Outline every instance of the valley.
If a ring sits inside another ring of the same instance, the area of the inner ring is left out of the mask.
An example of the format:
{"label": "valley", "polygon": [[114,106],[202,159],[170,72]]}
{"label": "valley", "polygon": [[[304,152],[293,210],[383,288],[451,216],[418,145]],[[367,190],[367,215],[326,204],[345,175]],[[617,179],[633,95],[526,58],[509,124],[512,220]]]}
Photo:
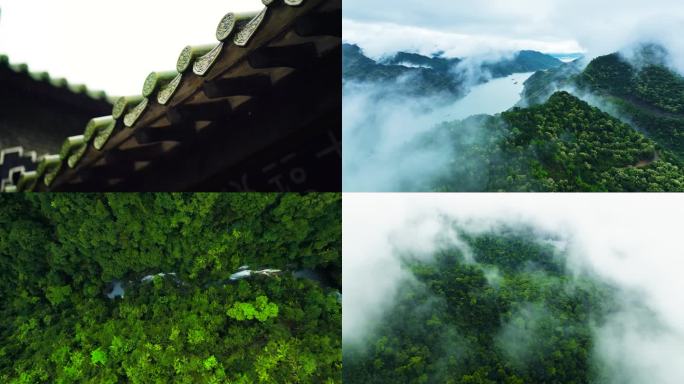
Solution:
{"label": "valley", "polygon": [[[399,89],[405,90],[409,87],[420,92],[395,94],[394,84],[379,88],[377,101],[385,105],[382,114],[369,113],[373,118],[365,121],[357,118],[354,129],[374,130],[376,123],[383,127],[384,136],[403,143],[393,151],[420,156],[427,153],[432,160],[417,183],[400,183],[405,190],[454,191],[684,191],[684,78],[667,66],[668,51],[659,45],[643,44],[630,61],[618,53],[587,60],[580,58],[570,62],[560,62],[532,73],[519,73],[497,78],[491,68],[506,68],[503,64],[484,63],[469,72],[471,81],[465,81],[464,72],[458,72],[466,59],[445,59],[400,53],[380,67],[390,67],[397,71],[453,75],[449,86],[458,89],[458,96],[445,91],[445,87],[421,80],[397,82]],[[394,118],[391,128],[384,126],[383,121],[393,115],[390,106],[410,105],[410,99],[423,106],[412,113],[419,117],[403,120],[407,124],[426,124],[421,128],[404,126]],[[376,80],[360,80],[352,74],[347,81],[377,84]],[[369,155],[367,162],[382,161]],[[384,77],[379,83],[388,83],[392,77]],[[507,61],[508,68],[519,68]],[[398,63],[414,65],[403,68]],[[383,90],[393,90],[385,97]],[[385,187],[369,185],[369,189]]]}

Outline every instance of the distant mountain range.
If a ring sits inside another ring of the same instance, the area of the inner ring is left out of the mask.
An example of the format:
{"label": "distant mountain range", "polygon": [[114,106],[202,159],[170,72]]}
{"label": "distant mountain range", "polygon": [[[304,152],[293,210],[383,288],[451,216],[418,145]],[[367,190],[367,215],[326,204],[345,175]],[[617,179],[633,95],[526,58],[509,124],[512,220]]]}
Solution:
{"label": "distant mountain range", "polygon": [[[535,51],[525,50],[514,53],[511,59],[504,59],[491,63],[485,61],[482,65],[482,69],[488,72],[494,77],[504,77],[516,73],[532,72],[540,70],[555,68],[563,64],[560,60],[552,56]],[[426,68],[445,73],[452,71],[457,71],[457,65],[463,62],[463,59],[457,58],[429,57],[414,53],[399,52],[390,58],[380,62],[380,64],[391,65],[399,65],[411,67],[419,67]]]}
{"label": "distant mountain range", "polygon": [[367,57],[359,46],[350,44],[343,44],[343,81],[370,82],[395,82],[399,87],[400,91],[413,95],[425,95],[441,93],[447,93],[457,97],[461,96],[467,91],[464,87],[464,83],[480,83],[485,82],[490,78],[504,77],[515,73],[532,72],[556,68],[564,64],[563,62],[549,55],[534,51],[522,51],[515,53],[509,58],[505,58],[495,62],[483,61],[477,69],[477,78],[472,78],[473,73],[460,66],[464,59],[460,58],[447,58],[439,56],[426,56],[414,53],[399,52],[392,56],[378,61],[373,60]]}

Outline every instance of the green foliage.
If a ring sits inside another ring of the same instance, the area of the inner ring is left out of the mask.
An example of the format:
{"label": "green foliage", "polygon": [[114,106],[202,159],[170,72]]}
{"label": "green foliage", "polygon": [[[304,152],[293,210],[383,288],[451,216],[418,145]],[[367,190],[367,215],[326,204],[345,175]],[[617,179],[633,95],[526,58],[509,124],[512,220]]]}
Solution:
{"label": "green foliage", "polygon": [[49,287],[47,291],[46,296],[52,305],[58,305],[68,299],[71,294],[71,287],[68,285],[58,287]]}
{"label": "green foliage", "polygon": [[[378,63],[364,55],[359,47],[355,45],[343,44],[343,81],[350,81],[380,83],[396,85],[400,88],[402,94],[408,94],[414,96],[421,96],[443,92],[457,97],[463,94],[463,81],[452,75],[448,69],[443,68],[443,64],[437,67],[441,70],[435,70],[428,68],[411,68],[390,63],[386,65]],[[409,76],[412,81],[404,82],[398,81]]]}
{"label": "green foliage", "polygon": [[554,69],[536,72],[525,81],[522,96],[522,105],[532,105],[544,103],[557,89],[572,85],[572,79],[582,72],[581,63],[580,59],[569,63],[565,63]]}
{"label": "green foliage", "polygon": [[557,92],[546,103],[528,108],[514,108],[495,117],[477,117],[476,121],[489,140],[477,146],[465,146],[458,144],[466,141],[462,136],[474,119],[444,125],[443,129],[448,131],[459,155],[473,164],[481,165],[465,175],[461,167],[437,183],[439,190],[473,190],[472,185],[480,191],[550,191],[566,192],[585,191],[684,191],[684,171],[672,154],[628,125],[593,107],[566,92]]}
{"label": "green foliage", "polygon": [[[300,268],[336,271],[330,275],[341,280],[341,194],[70,194],[0,195],[0,315],[5,320],[0,329],[0,382],[101,383],[258,383],[341,383],[341,306],[326,289],[311,281],[294,278],[290,272]],[[286,271],[279,277],[256,276],[241,282],[227,282],[231,273],[244,264],[257,268],[273,267]],[[107,284],[115,279],[125,282],[125,299],[109,300],[104,294]],[[249,304],[254,321],[238,321],[226,315],[227,309]],[[175,271],[179,282],[170,277],[155,277],[151,283],[138,283],[144,275]]]}
{"label": "green foliage", "polygon": [[203,362],[204,368],[207,370],[211,370],[215,368],[218,364],[217,360],[216,360],[215,356],[212,355]]}
{"label": "green foliage", "polygon": [[660,46],[646,45],[637,50],[633,60],[628,61],[616,53],[599,57],[591,61],[583,71],[578,65],[569,64],[554,70],[536,73],[525,83],[524,100],[529,104],[537,104],[546,100],[557,87],[568,87],[577,89],[581,93],[589,92],[601,101],[611,113],[625,119],[636,129],[642,132],[660,146],[670,151],[680,167],[684,157],[684,77],[665,66],[665,58],[667,54]]}
{"label": "green foliage", "polygon": [[641,70],[638,74],[634,86],[636,93],[640,99],[650,104],[667,112],[676,113],[684,113],[684,78],[662,66],[654,65],[649,65]]}
{"label": "green foliage", "polygon": [[274,303],[269,303],[267,296],[258,296],[254,305],[250,303],[236,302],[227,311],[227,315],[232,318],[239,321],[256,319],[263,322],[270,318],[275,318],[278,314],[278,306]]}
{"label": "green foliage", "polygon": [[[578,84],[596,91],[627,99],[641,105],[648,106],[670,113],[684,113],[684,77],[665,67],[661,60],[651,60],[644,58],[638,67],[622,58],[619,54],[615,53],[594,59],[577,79]],[[644,56],[643,52],[637,54]]]}
{"label": "green foliage", "polygon": [[612,288],[587,276],[573,277],[565,271],[565,253],[551,245],[555,237],[536,233],[530,229],[495,228],[492,232],[479,234],[461,233],[474,260],[467,261],[462,247],[439,252],[431,262],[409,260],[406,265],[416,278],[402,282],[397,297],[362,345],[344,345],[344,383],[591,383],[600,373],[592,362],[594,339],[593,326],[602,324],[607,314],[616,309]]}
{"label": "green foliage", "polygon": [[[639,66],[627,62],[616,53],[594,59],[576,80],[578,86],[605,97],[607,103],[611,104],[618,113],[626,117],[638,128],[642,130],[661,146],[672,151],[679,161],[684,160],[684,77],[664,66],[663,61],[659,56],[666,53],[657,54],[658,48],[653,46],[646,46],[639,52],[642,61]],[[612,79],[606,74],[612,74]]]}
{"label": "green foliage", "polygon": [[106,365],[107,361],[107,354],[100,348],[98,348],[91,352],[91,363],[94,365],[100,364],[102,365]]}

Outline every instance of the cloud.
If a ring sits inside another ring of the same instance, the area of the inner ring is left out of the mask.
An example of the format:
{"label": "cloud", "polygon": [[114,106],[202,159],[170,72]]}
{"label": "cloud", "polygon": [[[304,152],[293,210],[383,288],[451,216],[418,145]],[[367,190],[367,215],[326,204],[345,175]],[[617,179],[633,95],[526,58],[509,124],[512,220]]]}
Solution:
{"label": "cloud", "polygon": [[389,22],[369,22],[343,19],[343,41],[360,45],[368,56],[375,59],[401,51],[415,52],[428,56],[437,52],[444,52],[445,57],[467,57],[477,55],[486,55],[495,52],[510,52],[529,49],[545,52],[571,53],[582,52],[582,47],[572,40],[564,40],[514,39],[503,36],[472,34],[432,30],[425,27],[407,26]]}
{"label": "cloud", "polygon": [[[343,159],[343,186],[345,190],[356,191],[371,191],[424,190],[428,188],[430,181],[446,172],[448,163],[452,156],[453,149],[446,138],[438,139],[447,133],[442,133],[434,126],[443,119],[427,112],[430,107],[444,104],[444,97],[440,95],[413,98],[398,96],[400,85],[371,84],[345,84],[343,91],[343,140],[345,147],[345,153]],[[426,142],[420,139],[429,136],[437,139]]]}
{"label": "cloud", "polygon": [[458,180],[458,189],[465,191],[482,191],[487,187],[488,175],[488,166],[501,160],[493,155],[487,158],[474,154],[471,149],[487,145],[491,133],[481,126],[481,121],[474,119],[467,121],[455,128],[447,128],[442,123],[449,121],[461,120],[473,115],[499,113],[513,107],[519,100],[524,81],[530,74],[517,73],[510,77],[494,79],[483,84],[475,85],[492,76],[482,66],[482,62],[495,62],[508,57],[500,55],[485,55],[460,62],[454,69],[454,76],[458,78],[466,96],[457,100],[452,95],[406,96],[402,86],[413,83],[411,78],[401,79],[394,83],[366,83],[360,84],[348,81],[343,85],[343,140],[345,147],[345,154],[343,158],[343,190],[348,191],[428,191],[441,186],[442,182]]}
{"label": "cloud", "polygon": [[525,223],[562,236],[570,255],[569,266],[576,274],[589,273],[619,287],[622,310],[610,316],[605,324],[597,330],[597,352],[605,366],[612,370],[612,383],[655,383],[672,384],[684,382],[684,368],[679,362],[684,361],[684,309],[677,293],[684,292],[684,281],[681,277],[684,255],[681,244],[681,230],[684,226],[684,197],[679,195],[647,194],[344,194],[343,210],[343,274],[345,293],[343,304],[343,338],[345,343],[357,343],[382,319],[383,311],[391,305],[398,287],[412,275],[401,268],[397,256],[404,245],[427,254],[440,245],[435,241],[447,217],[456,220],[464,227],[475,232],[491,229],[498,223],[518,224]]}
{"label": "cloud", "polygon": [[677,68],[684,72],[684,44],[679,36],[684,35],[684,3],[679,0],[655,0],[646,2],[641,0],[606,0],[602,1],[584,0],[521,0],[517,1],[493,0],[488,1],[466,0],[447,2],[436,0],[404,0],[400,1],[380,0],[370,2],[358,0],[347,0],[344,9],[344,38],[358,43],[374,55],[378,55],[402,49],[422,52],[444,50],[455,56],[469,55],[480,50],[509,50],[521,47],[549,52],[586,51],[590,57],[611,53],[635,42],[645,39],[661,43],[674,53]]}

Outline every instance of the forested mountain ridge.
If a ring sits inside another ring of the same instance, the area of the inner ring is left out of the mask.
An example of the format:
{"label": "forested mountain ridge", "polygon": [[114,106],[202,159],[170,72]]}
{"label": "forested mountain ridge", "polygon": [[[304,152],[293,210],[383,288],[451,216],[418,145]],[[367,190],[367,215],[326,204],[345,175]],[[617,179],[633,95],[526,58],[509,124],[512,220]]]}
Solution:
{"label": "forested mountain ridge", "polygon": [[[435,182],[436,190],[453,191],[624,191],[684,191],[684,171],[674,155],[631,127],[566,92],[556,92],[545,103],[527,108],[514,108],[495,116],[478,116],[462,121],[444,123],[441,127],[443,136],[435,140],[450,140],[456,157],[451,161],[455,166],[450,174]],[[473,130],[480,137],[473,145]],[[426,145],[432,139],[425,137]]]}
{"label": "forested mountain ridge", "polygon": [[523,99],[526,104],[534,104],[542,102],[556,89],[568,89],[590,94],[600,98],[612,112],[627,121],[663,147],[670,150],[680,161],[684,159],[684,77],[669,68],[665,64],[667,53],[660,46],[646,45],[636,52],[635,57],[629,60],[617,53],[595,58],[582,70],[575,68],[568,70],[567,66],[533,75],[525,84]]}
{"label": "forested mountain ridge", "polygon": [[[559,67],[563,62],[551,56],[536,51],[524,50],[515,53],[510,57],[504,57],[494,61],[483,61],[482,68],[491,74],[494,78],[507,76],[516,73],[520,73],[550,69]],[[380,61],[380,64],[391,65],[416,66],[430,68],[439,72],[443,72],[454,71],[456,66],[464,61],[460,58],[446,58],[439,56],[430,57],[414,53],[400,52],[387,59]]]}
{"label": "forested mountain ridge", "polygon": [[616,309],[613,288],[587,275],[573,277],[565,267],[567,253],[533,231],[526,229],[497,228],[488,232],[476,234],[461,232],[468,255],[462,246],[437,251],[432,261],[410,259],[410,254],[405,265],[415,278],[401,283],[397,297],[385,310],[383,315],[361,345],[344,345],[344,383],[470,383],[474,384],[573,383],[601,382],[603,373],[594,361],[593,350],[596,342],[594,328],[601,325],[607,315]]}
{"label": "forested mountain ridge", "polygon": [[380,64],[391,65],[401,65],[409,67],[412,65],[415,66],[420,66],[433,69],[440,72],[447,72],[453,69],[457,65],[463,61],[459,58],[446,58],[439,56],[430,57],[415,53],[401,52],[397,52],[394,56],[380,61]]}
{"label": "forested mountain ridge", "polygon": [[355,81],[363,83],[391,83],[399,88],[399,92],[415,95],[425,96],[442,93],[446,93],[454,97],[461,97],[464,92],[462,79],[447,71],[439,71],[431,68],[415,67],[409,67],[393,64],[381,64],[365,56],[359,47],[355,45],[343,44],[343,81]]}
{"label": "forested mountain ridge", "polygon": [[537,71],[525,81],[520,104],[522,106],[526,106],[538,104],[545,102],[555,91],[570,85],[570,79],[582,72],[583,67],[580,60],[576,60],[568,63],[564,63],[560,66],[556,68],[547,70]]}
{"label": "forested mountain ridge", "polygon": [[561,61],[549,55],[540,52],[528,50],[524,50],[515,53],[512,58],[507,58],[496,62],[486,63],[482,66],[494,76],[492,77],[504,77],[516,73],[522,73],[557,68],[563,64]]}
{"label": "forested mountain ridge", "polygon": [[[4,320],[0,330],[0,383],[62,383],[85,382],[110,383],[200,383],[280,383],[284,382],[339,383],[341,379],[341,306],[336,296],[313,281],[297,278],[290,272],[269,277],[261,276],[220,285],[206,283],[225,279],[243,265],[292,271],[298,268],[325,269],[341,282],[341,194],[53,194],[0,196],[0,314]],[[127,287],[124,299],[108,300],[103,293],[111,279],[129,280],[160,272],[175,272],[180,280],[153,277],[150,283]]]}
{"label": "forested mountain ridge", "polygon": [[480,83],[487,81],[489,77],[495,78],[508,76],[514,73],[530,72],[558,67],[563,63],[554,57],[535,51],[523,51],[517,52],[508,57],[503,57],[494,61],[484,61],[479,64],[478,72],[482,73],[479,78],[471,79],[466,78],[472,74],[457,66],[465,60],[460,58],[446,58],[439,56],[430,57],[414,53],[401,52],[377,62],[365,56],[359,46],[350,44],[343,44],[343,81],[374,82],[396,82],[410,76],[410,80],[402,89],[413,95],[431,95],[445,92],[454,96],[460,96],[468,90],[463,89],[464,81]]}

